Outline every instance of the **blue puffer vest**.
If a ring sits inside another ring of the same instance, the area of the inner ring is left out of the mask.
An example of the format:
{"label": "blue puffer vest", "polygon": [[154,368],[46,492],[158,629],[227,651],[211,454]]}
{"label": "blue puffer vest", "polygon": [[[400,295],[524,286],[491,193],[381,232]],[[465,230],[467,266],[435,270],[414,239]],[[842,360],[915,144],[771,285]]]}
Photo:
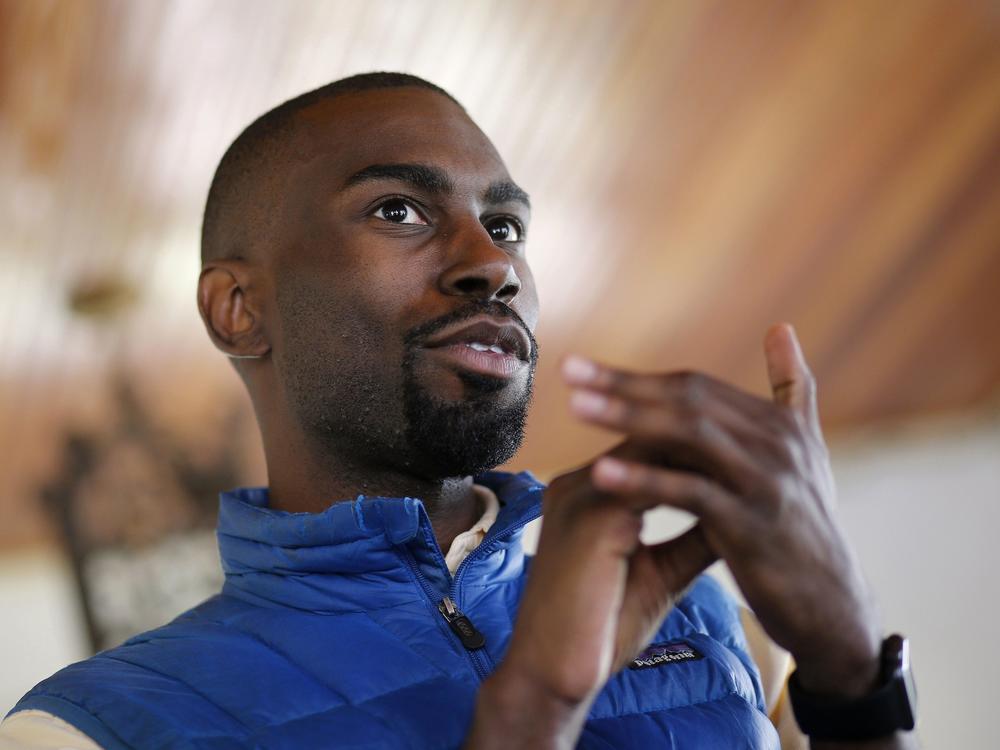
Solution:
{"label": "blue puffer vest", "polygon": [[[459,748],[470,725],[478,687],[505,654],[525,579],[526,560],[520,543],[524,525],[538,516],[543,488],[531,475],[493,472],[476,479],[496,491],[503,507],[485,541],[450,576],[419,499],[365,498],[336,504],[321,514],[291,514],[268,510],[266,489],[246,489],[222,495],[218,534],[226,581],[222,592],[168,624],[67,668],[36,686],[12,710],[42,709],[63,718],[109,749],[201,748],[216,750],[243,748]],[[634,664],[611,679],[592,707],[579,748],[779,748],[775,731],[764,714],[760,679],[748,656],[735,605],[712,579],[703,576],[665,620],[651,647]],[[485,636],[485,646],[469,651],[438,609],[448,596]]]}

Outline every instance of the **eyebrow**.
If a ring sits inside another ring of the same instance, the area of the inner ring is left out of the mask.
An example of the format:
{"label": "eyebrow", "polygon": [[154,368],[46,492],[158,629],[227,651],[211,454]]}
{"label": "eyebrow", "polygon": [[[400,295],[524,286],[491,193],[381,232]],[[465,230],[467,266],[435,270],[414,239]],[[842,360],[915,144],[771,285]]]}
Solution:
{"label": "eyebrow", "polygon": [[438,168],[421,164],[401,163],[397,164],[376,164],[365,167],[349,177],[345,186],[351,186],[368,181],[385,180],[395,180],[411,184],[415,187],[438,193],[449,193],[454,191],[454,185],[445,172]]}
{"label": "eyebrow", "polygon": [[[350,176],[345,183],[345,188],[368,181],[389,180],[396,180],[430,192],[445,194],[453,193],[455,189],[454,183],[443,169],[429,165],[414,163],[390,163],[369,165]],[[484,202],[491,204],[499,204],[511,201],[522,203],[525,207],[530,208],[530,199],[526,192],[510,180],[499,180],[490,184],[482,195]]]}
{"label": "eyebrow", "polygon": [[525,207],[530,209],[530,199],[527,193],[513,182],[508,180],[501,180],[493,183],[488,187],[483,196],[485,202],[492,204],[500,204],[510,202],[517,202],[522,203]]}

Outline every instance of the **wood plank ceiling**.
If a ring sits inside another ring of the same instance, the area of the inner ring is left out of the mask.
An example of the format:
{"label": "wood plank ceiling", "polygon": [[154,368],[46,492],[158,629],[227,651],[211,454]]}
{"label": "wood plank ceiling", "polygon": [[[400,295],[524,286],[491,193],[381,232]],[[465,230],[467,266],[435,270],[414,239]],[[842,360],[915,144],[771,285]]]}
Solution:
{"label": "wood plank ceiling", "polygon": [[[0,2],[0,404],[1,544],[29,543],[49,533],[35,499],[38,488],[59,466],[61,437],[68,429],[101,429],[113,420],[112,380],[124,372],[164,423],[194,445],[213,440],[232,451],[231,436],[211,435],[222,403],[245,404],[234,375],[208,345],[193,306],[200,210],[214,165],[231,138],[259,112],[300,91],[356,71],[408,69],[450,89],[489,133],[536,205],[530,252],[543,297],[542,358],[528,441],[517,464],[548,474],[606,445],[609,438],[571,423],[555,370],[560,356],[571,350],[645,370],[697,367],[756,390],[764,386],[759,337],[770,321],[795,322],[820,380],[824,421],[833,432],[868,422],[988,403],[1000,380],[1000,5],[988,2],[935,0],[803,3],[787,0],[745,2],[449,1],[134,3],[124,1]],[[249,426],[248,459],[248,478],[263,481]]]}

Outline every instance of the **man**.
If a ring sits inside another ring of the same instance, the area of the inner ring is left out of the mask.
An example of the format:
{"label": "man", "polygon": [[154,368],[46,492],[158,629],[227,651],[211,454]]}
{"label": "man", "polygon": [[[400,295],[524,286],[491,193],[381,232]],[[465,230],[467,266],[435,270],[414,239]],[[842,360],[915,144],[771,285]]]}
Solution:
{"label": "man", "polygon": [[[901,721],[878,696],[900,697],[898,675],[881,667],[882,635],[871,597],[832,515],[833,485],[817,419],[813,382],[789,326],[772,328],[764,343],[774,400],[764,400],[697,374],[635,375],[573,356],[563,364],[576,416],[624,435],[615,451],[552,482],[544,492],[546,522],[528,574],[519,533],[539,512],[543,488],[530,476],[492,472],[520,446],[535,362],[538,303],[525,252],[530,203],[486,137],[447,93],[411,75],[373,74],[342,80],[286,103],[256,121],[233,143],[216,172],[205,213],[198,305],[214,345],[231,357],[251,396],[263,438],[269,487],[223,494],[218,534],[227,580],[222,593],[168,625],[64,670],[29,692],[6,722],[66,722],[101,747],[619,747],[774,748],[777,740],[733,602],[702,571],[717,558],[725,559],[764,628],[797,662],[794,699],[817,748],[906,746]],[[700,523],[676,540],[650,547],[639,543],[642,512],[662,504],[689,510]],[[868,738],[864,745],[830,738]]]}

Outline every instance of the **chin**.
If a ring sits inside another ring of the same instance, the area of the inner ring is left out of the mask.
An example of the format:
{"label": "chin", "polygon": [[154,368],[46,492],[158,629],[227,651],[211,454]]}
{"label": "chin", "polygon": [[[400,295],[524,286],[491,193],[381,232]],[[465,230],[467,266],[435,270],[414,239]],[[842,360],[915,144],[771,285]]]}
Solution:
{"label": "chin", "polygon": [[462,399],[476,401],[489,400],[499,402],[504,401],[512,404],[530,397],[530,381],[528,377],[503,378],[471,372],[460,372],[457,376],[463,387]]}
{"label": "chin", "polygon": [[492,469],[514,457],[523,440],[526,418],[531,396],[531,379],[502,379],[474,373],[460,376],[464,395],[456,400],[445,400],[420,384],[416,379],[407,379],[404,386],[404,412],[406,419],[406,440],[408,448],[414,454],[414,466],[420,466],[426,475],[441,479],[472,475]]}

